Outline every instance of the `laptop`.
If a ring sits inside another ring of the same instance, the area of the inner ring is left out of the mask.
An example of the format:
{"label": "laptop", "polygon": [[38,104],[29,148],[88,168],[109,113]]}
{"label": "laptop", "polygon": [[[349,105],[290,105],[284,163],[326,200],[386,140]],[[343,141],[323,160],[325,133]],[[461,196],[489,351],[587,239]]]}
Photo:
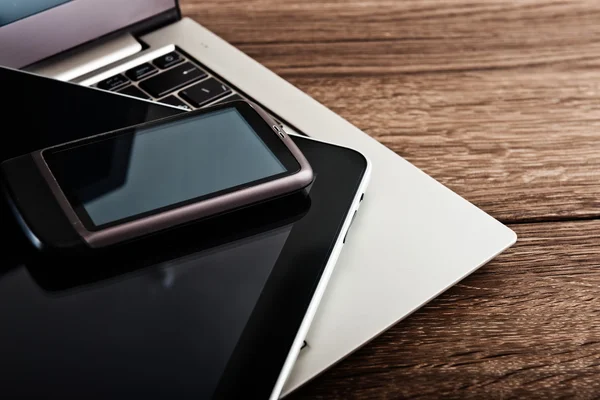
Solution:
{"label": "laptop", "polygon": [[26,70],[38,74],[128,96],[141,98],[187,109],[195,109],[241,97],[261,104],[287,131],[356,149],[371,160],[373,168],[370,185],[340,258],[283,393],[290,393],[426,303],[516,242],[515,233],[495,219],[445,187],[347,121],[193,20],[182,17],[176,0],[38,0],[26,2],[1,2],[0,8],[0,65]]}

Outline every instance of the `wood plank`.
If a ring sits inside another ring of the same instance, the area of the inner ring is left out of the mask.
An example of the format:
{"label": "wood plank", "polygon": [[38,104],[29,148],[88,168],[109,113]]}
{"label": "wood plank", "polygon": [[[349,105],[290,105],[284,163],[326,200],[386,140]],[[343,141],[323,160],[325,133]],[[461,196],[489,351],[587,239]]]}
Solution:
{"label": "wood plank", "polygon": [[333,79],[321,78],[300,78],[292,80],[296,85],[435,178],[503,222],[575,218],[587,218],[600,215],[600,139],[600,71],[576,74],[538,70],[515,73],[496,71],[469,73]]}
{"label": "wood plank", "polygon": [[513,226],[521,238],[514,247],[378,338],[296,393],[290,396],[290,400],[322,398],[358,399],[381,398],[530,398],[532,394],[539,398],[596,398],[600,392],[600,265],[600,221],[525,224]]}
{"label": "wood plank", "polygon": [[600,31],[600,3],[593,0],[567,1],[530,0],[515,2],[503,0],[480,0],[467,2],[463,0],[345,1],[315,1],[293,0],[283,2],[270,0],[216,1],[182,1],[183,14],[191,17],[282,74],[334,74],[381,73],[466,70],[579,62],[597,66]]}
{"label": "wood plank", "polygon": [[600,215],[600,186],[596,184],[600,173],[600,142],[596,137],[600,122],[600,2],[594,1],[434,1],[291,1],[255,0],[241,2],[230,0],[216,2],[189,0],[182,2],[184,14],[196,19],[358,126],[461,195],[504,222],[588,218]]}

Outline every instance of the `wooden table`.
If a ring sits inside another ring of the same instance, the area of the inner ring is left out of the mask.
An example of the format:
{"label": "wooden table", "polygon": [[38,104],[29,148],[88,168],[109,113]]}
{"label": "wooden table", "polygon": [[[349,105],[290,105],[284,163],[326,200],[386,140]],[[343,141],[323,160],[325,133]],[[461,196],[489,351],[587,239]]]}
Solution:
{"label": "wooden table", "polygon": [[289,0],[182,0],[183,15],[190,16],[338,113],[459,194],[513,228],[520,238],[514,247],[296,393],[290,399],[436,397],[467,398],[566,397],[593,398],[600,393],[600,1],[529,0],[368,0],[329,1]]}

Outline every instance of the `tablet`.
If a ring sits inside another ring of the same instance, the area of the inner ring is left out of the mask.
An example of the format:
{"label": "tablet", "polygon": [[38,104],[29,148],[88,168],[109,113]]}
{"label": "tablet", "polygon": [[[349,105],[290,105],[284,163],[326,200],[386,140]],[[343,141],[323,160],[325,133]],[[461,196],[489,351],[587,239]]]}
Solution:
{"label": "tablet", "polygon": [[[368,175],[368,161],[356,151],[296,136],[294,139],[313,167],[315,179],[306,192],[202,222],[177,233],[172,232],[123,246],[92,257],[48,258],[39,254],[0,273],[0,370],[3,376],[0,397],[20,397],[101,398],[272,398],[277,397],[301,347],[311,319],[361,199]],[[3,236],[21,235],[13,225]]]}

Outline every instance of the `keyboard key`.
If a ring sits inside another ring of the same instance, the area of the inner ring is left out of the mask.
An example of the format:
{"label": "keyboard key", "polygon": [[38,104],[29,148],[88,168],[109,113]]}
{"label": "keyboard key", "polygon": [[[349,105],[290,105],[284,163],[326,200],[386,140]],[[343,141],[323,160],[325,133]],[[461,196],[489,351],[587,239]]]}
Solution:
{"label": "keyboard key", "polygon": [[132,85],[130,85],[123,89],[118,90],[117,92],[135,97],[137,97],[143,99],[151,99],[148,95],[138,88]]}
{"label": "keyboard key", "polygon": [[162,69],[165,69],[180,63],[184,60],[183,59],[179,54],[175,52],[172,52],[157,58],[153,61],[154,65]]}
{"label": "keyboard key", "polygon": [[197,108],[202,107],[202,106],[219,98],[223,97],[231,92],[230,88],[213,78],[210,78],[180,92],[179,95],[193,106]]}
{"label": "keyboard key", "polygon": [[113,76],[97,83],[96,85],[99,89],[108,90],[114,90],[124,85],[129,83],[129,81],[126,77],[121,74]]}
{"label": "keyboard key", "polygon": [[187,61],[186,63],[153,77],[146,79],[140,83],[140,87],[154,97],[157,98],[164,96],[193,82],[206,76],[205,72],[199,69]]}
{"label": "keyboard key", "polygon": [[158,100],[158,102],[167,104],[179,107],[184,107],[190,110],[191,110],[191,107],[174,95],[170,95],[170,96],[164,98],[160,100]]}
{"label": "keyboard key", "polygon": [[137,81],[143,78],[151,75],[157,71],[156,67],[149,63],[144,63],[129,70],[124,74],[133,81]]}
{"label": "keyboard key", "polygon": [[227,102],[239,100],[244,100],[243,97],[238,94],[234,94],[221,100],[215,103],[215,105],[218,104],[226,103]]}

